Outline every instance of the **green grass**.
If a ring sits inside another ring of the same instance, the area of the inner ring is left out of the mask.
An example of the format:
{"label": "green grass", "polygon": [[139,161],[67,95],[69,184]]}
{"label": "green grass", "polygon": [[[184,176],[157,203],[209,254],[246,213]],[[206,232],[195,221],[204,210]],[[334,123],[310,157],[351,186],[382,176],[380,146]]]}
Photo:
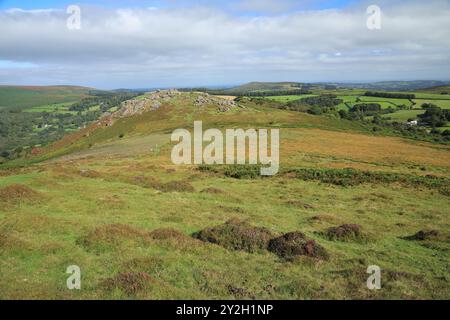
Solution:
{"label": "green grass", "polygon": [[393,113],[383,115],[384,118],[388,117],[392,119],[394,121],[406,121],[411,118],[417,119],[417,116],[424,113],[424,110],[400,110]]}
{"label": "green grass", "polygon": [[439,100],[421,99],[416,99],[414,100],[416,103],[416,107],[420,107],[419,108],[425,103],[429,103],[434,104],[442,109],[450,109],[450,100]]}
{"label": "green grass", "polygon": [[[47,199],[44,203],[32,205],[26,203],[11,211],[2,212],[2,230],[9,244],[3,251],[0,263],[2,298],[125,299],[132,298],[171,299],[223,298],[300,299],[387,298],[391,299],[427,298],[448,299],[450,292],[442,277],[448,278],[446,262],[450,257],[444,243],[433,249],[425,247],[420,243],[400,239],[424,228],[449,230],[445,212],[447,201],[443,196],[413,189],[372,185],[370,189],[365,186],[347,188],[279,177],[249,181],[199,174],[193,183],[197,192],[179,193],[162,193],[116,181],[120,180],[121,162],[110,162],[106,165],[93,163],[88,167],[105,172],[98,178],[59,178],[50,169],[39,173],[27,184],[44,195]],[[304,258],[291,262],[284,262],[271,253],[250,253],[228,250],[218,246],[189,239],[190,234],[206,227],[220,224],[231,218],[247,219],[252,225],[265,227],[276,233],[300,230],[324,246],[330,255],[330,261],[324,262]],[[82,245],[78,241],[97,228],[116,223],[124,224],[146,233],[159,228],[172,228],[185,234],[187,238],[145,241],[133,234],[113,235],[108,239],[97,239],[95,250]],[[330,241],[317,234],[329,227],[352,222],[360,223],[373,240],[366,244],[347,242]],[[133,271],[146,272],[155,280],[151,287],[135,294],[126,294],[126,286],[113,289],[103,287],[104,281],[120,273]],[[383,274],[382,290],[375,292],[367,290],[365,270],[370,263],[380,265]],[[78,264],[82,271],[82,291],[69,291],[65,287],[67,265]],[[225,195],[203,194],[199,191],[212,185],[224,191]],[[312,210],[285,204],[291,199],[299,199],[299,192],[302,203],[312,205]],[[190,173],[182,171],[170,175],[170,180],[186,179]],[[167,176],[162,169],[148,169],[147,174],[159,177]],[[231,287],[240,288],[243,296],[234,296]],[[112,248],[108,242],[119,237]],[[310,220],[314,216],[321,216],[322,220]],[[67,168],[65,174],[71,176],[71,170]],[[127,174],[140,174],[136,171]]]}
{"label": "green grass", "polygon": [[317,96],[313,94],[306,94],[304,95],[296,95],[278,96],[270,96],[266,97],[266,98],[271,100],[285,103],[309,97]]}
{"label": "green grass", "polygon": [[69,112],[68,107],[78,101],[69,101],[71,102],[59,103],[49,104],[28,108],[23,111],[28,112],[39,112],[58,113],[70,113],[75,114],[78,112],[70,111]]}
{"label": "green grass", "polygon": [[[436,230],[450,237],[450,223],[448,215],[448,150],[446,146],[389,137],[375,137],[360,123],[269,108],[248,102],[244,108],[220,113],[213,107],[190,107],[195,96],[183,95],[171,101],[171,105],[142,115],[121,119],[112,126],[67,138],[39,157],[25,160],[41,163],[20,168],[0,169],[0,299],[335,299],[450,299],[449,278],[450,244],[446,241],[412,241],[403,239],[422,230]],[[258,177],[256,167],[227,166],[201,170],[196,166],[174,166],[170,160],[170,133],[177,128],[192,129],[192,119],[202,119],[206,128],[281,128],[281,172],[273,177]],[[230,219],[246,220],[250,225],[266,228],[275,235],[298,230],[325,248],[330,259],[323,260],[302,256],[288,262],[265,250],[252,253],[227,249],[218,245],[193,239],[191,233],[224,223]],[[360,224],[367,241],[331,241],[322,234],[329,228],[352,223]],[[82,269],[82,290],[67,290],[65,268],[75,264]],[[382,273],[382,290],[370,291],[366,286],[368,265],[379,265]],[[5,187],[21,183],[38,193],[32,197],[7,193]],[[149,234],[159,228],[171,229],[166,238],[156,239]],[[216,192],[202,192],[213,187]]]}
{"label": "green grass", "polygon": [[0,86],[0,108],[17,109],[24,109],[41,106],[47,106],[51,104],[67,103],[80,100],[89,95],[90,88],[81,87],[59,86],[48,87]]}

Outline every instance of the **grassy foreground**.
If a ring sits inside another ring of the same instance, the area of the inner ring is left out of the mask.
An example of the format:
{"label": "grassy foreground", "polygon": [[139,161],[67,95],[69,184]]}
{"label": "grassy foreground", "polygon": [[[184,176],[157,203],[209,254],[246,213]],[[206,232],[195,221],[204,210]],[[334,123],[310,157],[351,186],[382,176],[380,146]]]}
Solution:
{"label": "grassy foreground", "polygon": [[[71,136],[46,149],[39,160],[48,160],[28,167],[0,170],[0,298],[83,299],[351,299],[450,299],[450,284],[449,153],[448,147],[392,137],[373,136],[350,122],[252,106],[218,114],[213,107],[202,109],[187,107],[191,98],[183,96],[156,111],[120,120],[112,126]],[[275,177],[261,178],[252,174],[252,168],[173,166],[170,160],[170,133],[173,128],[191,127],[193,119],[202,118],[209,127],[281,127],[281,172]],[[275,238],[287,232],[299,231],[326,251],[327,258],[303,255],[289,259],[265,248],[246,250],[244,245],[261,244],[255,227],[261,227]],[[214,243],[193,238],[192,234],[206,228],[221,226],[229,220],[246,222],[244,229],[230,229]],[[79,265],[82,273],[82,290],[67,290],[65,269],[70,265]],[[366,269],[370,264],[381,267],[382,290],[372,291],[366,288]],[[362,229],[354,238],[329,237],[330,228],[356,223]],[[412,237],[422,230],[438,232],[424,238]]]}

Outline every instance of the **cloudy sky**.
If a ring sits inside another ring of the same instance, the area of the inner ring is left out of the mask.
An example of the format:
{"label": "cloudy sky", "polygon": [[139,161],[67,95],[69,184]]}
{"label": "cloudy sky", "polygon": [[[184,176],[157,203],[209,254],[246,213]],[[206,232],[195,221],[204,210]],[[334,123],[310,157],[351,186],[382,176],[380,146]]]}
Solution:
{"label": "cloudy sky", "polygon": [[[232,85],[252,81],[285,81],[318,82],[322,81],[359,82],[389,80],[450,80],[450,0],[373,0],[369,1],[339,0],[330,1],[308,0],[169,0],[150,1],[142,0],[41,1],[0,0],[0,84],[33,84],[38,85],[71,84],[84,85],[107,89],[213,85]],[[373,4],[381,8],[381,29],[371,30],[367,27],[367,7]],[[70,30],[67,26],[69,15],[66,11],[70,4],[77,4],[81,10],[81,29]]]}

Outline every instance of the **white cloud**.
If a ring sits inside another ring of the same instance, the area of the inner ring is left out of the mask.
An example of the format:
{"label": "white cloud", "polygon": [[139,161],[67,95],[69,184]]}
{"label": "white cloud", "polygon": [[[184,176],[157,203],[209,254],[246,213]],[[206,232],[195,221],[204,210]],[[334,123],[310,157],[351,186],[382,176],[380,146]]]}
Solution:
{"label": "white cloud", "polygon": [[250,17],[229,15],[217,10],[198,7],[194,9],[124,9],[112,10],[82,7],[82,30],[69,30],[65,27],[68,15],[62,10],[30,11],[0,11],[0,60],[32,64],[33,68],[3,68],[0,64],[0,83],[52,83],[61,82],[110,87],[134,87],[236,83],[254,80],[343,81],[397,79],[450,78],[450,8],[447,1],[410,2],[406,5],[387,5],[383,10],[382,30],[371,31],[366,28],[365,6],[359,6],[344,10],[309,11],[275,16]]}

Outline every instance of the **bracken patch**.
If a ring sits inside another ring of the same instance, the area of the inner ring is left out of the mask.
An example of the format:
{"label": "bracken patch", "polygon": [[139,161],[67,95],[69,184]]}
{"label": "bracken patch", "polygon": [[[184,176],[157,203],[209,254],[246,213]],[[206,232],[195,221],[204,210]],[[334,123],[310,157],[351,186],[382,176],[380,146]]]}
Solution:
{"label": "bracken patch", "polygon": [[274,235],[268,229],[261,227],[255,227],[243,221],[233,219],[228,221],[224,224],[218,226],[206,228],[193,234],[193,237],[205,242],[208,242],[217,244],[231,250],[243,250],[252,253],[267,249],[268,244],[270,240]]}
{"label": "bracken patch", "polygon": [[27,186],[20,184],[13,184],[8,186],[7,186],[0,189],[0,202],[3,202],[7,204],[17,204],[27,202],[38,202],[42,199],[42,195],[38,192],[32,189]]}
{"label": "bracken patch", "polygon": [[83,169],[79,171],[79,175],[83,177],[90,178],[100,178],[101,176],[102,175],[98,172],[94,170],[88,169]]}
{"label": "bracken patch", "polygon": [[324,248],[318,244],[313,240],[306,237],[303,233],[297,231],[295,232],[290,232],[278,237],[271,240],[268,245],[268,250],[274,253],[280,257],[289,260],[294,258],[297,256],[307,256],[322,259],[328,259],[328,254]]}

